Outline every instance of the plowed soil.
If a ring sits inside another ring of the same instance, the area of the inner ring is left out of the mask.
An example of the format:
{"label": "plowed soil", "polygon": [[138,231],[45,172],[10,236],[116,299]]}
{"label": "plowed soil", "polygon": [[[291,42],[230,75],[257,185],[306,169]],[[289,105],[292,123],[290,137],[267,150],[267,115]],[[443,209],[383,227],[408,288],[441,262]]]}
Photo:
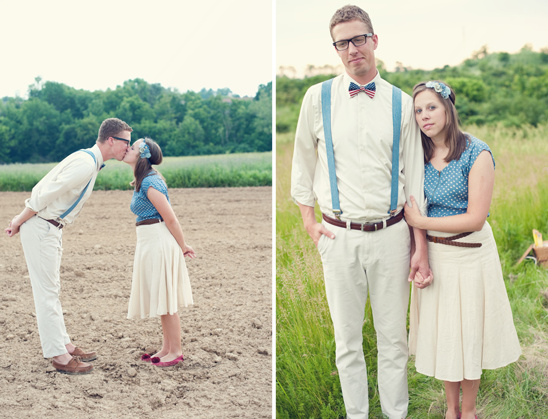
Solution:
{"label": "plowed soil", "polygon": [[161,345],[160,319],[130,320],[126,319],[135,245],[135,218],[129,209],[132,191],[95,191],[74,223],[63,229],[63,256],[61,270],[61,301],[68,333],[77,346],[99,352],[92,373],[82,376],[71,376],[58,373],[42,355],[36,321],[31,287],[19,236],[9,238],[2,232],[13,216],[22,210],[28,192],[0,192],[0,221],[2,229],[0,242],[0,418],[266,418],[272,415],[272,188],[221,188],[217,189],[169,189],[171,203],[180,220],[187,242],[196,250],[197,258],[187,261],[195,305],[180,310],[184,361],[175,367],[161,368],[140,361],[141,354],[155,352]]}

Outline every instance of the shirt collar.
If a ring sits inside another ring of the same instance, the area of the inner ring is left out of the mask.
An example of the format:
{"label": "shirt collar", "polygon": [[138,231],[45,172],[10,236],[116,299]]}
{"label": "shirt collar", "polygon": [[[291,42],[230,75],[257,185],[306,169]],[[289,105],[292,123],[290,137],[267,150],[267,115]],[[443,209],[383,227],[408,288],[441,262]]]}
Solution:
{"label": "shirt collar", "polygon": [[97,144],[96,144],[88,150],[95,154],[97,166],[97,170],[100,170],[103,166],[104,168],[104,162],[102,154]]}
{"label": "shirt collar", "polygon": [[343,75],[344,79],[344,85],[347,86],[352,82],[360,86],[364,86],[372,82],[378,83],[381,78],[380,74],[377,69],[377,71],[376,76],[371,80],[364,84],[360,84],[349,75],[345,72]]}

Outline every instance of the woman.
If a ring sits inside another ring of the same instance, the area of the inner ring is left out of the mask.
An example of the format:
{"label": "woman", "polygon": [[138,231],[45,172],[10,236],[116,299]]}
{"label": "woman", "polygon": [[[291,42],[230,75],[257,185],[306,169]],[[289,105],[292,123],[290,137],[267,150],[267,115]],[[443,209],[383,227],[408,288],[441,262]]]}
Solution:
{"label": "woman", "polygon": [[167,187],[164,178],[151,166],[161,164],[163,157],[160,147],[152,139],[147,138],[137,140],[128,151],[123,161],[133,168],[135,178],[133,184],[135,188],[131,204],[131,211],[137,215],[137,241],[134,264],[131,293],[127,318],[160,316],[163,333],[163,344],[161,350],[154,355],[144,354],[140,359],[160,367],[173,366],[183,360],[181,345],[180,321],[177,311],[179,306],[186,306],[193,303],[190,283],[184,257],[195,258],[195,251],[185,243],[181,226],[170,204]]}
{"label": "woman", "polygon": [[[416,120],[420,128],[425,155],[425,193],[428,205],[428,216],[421,216],[412,196],[412,207],[405,205],[405,216],[408,224],[427,231],[429,260],[434,280],[428,287],[413,287],[410,324],[410,352],[416,354],[416,368],[418,372],[444,381],[447,401],[446,419],[460,418],[467,419],[476,417],[476,400],[482,370],[499,368],[517,360],[521,352],[504,283],[495,241],[487,219],[494,183],[494,160],[488,146],[483,142],[460,130],[455,105],[455,94],[450,87],[439,81],[417,83],[413,91]],[[460,388],[462,388],[462,414],[459,408]],[[414,280],[421,285],[422,279],[418,273]]]}

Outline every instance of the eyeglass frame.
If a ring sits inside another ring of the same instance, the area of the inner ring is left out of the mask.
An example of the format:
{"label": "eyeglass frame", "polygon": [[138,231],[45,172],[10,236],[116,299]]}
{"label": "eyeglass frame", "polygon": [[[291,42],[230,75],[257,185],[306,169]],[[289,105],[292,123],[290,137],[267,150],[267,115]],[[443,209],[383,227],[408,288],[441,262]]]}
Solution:
{"label": "eyeglass frame", "polygon": [[[371,37],[375,34],[371,33],[367,33],[367,34],[358,35],[350,39],[346,39],[337,41],[332,44],[338,52],[339,51],[343,51],[348,49],[350,42],[356,47],[358,47],[366,44],[368,36],[369,37]],[[364,36],[365,40],[363,44],[357,45],[355,44],[354,39]],[[341,42],[345,42],[347,43],[346,48],[341,49],[337,48],[336,44]]]}
{"label": "eyeglass frame", "polygon": [[117,140],[126,142],[127,146],[129,146],[130,142],[130,140],[126,140],[128,139],[112,136],[110,137],[113,138]]}

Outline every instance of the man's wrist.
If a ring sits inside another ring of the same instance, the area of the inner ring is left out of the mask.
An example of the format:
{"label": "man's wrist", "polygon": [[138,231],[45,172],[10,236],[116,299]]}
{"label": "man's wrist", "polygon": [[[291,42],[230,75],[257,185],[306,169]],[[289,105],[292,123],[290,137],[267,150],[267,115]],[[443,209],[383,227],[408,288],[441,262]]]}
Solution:
{"label": "man's wrist", "polygon": [[426,230],[420,229],[416,227],[413,229],[415,241],[415,251],[419,253],[423,253],[425,254],[427,253],[427,249]]}

